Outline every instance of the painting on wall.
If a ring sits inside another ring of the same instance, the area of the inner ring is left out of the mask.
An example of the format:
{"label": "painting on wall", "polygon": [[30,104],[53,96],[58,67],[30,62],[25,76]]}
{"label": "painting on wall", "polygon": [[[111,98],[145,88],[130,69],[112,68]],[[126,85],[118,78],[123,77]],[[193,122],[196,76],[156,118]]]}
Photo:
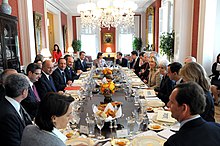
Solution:
{"label": "painting on wall", "polygon": [[113,34],[111,33],[104,33],[103,37],[103,41],[106,45],[106,43],[112,44],[113,42]]}
{"label": "painting on wall", "polygon": [[42,21],[42,14],[39,13],[34,11],[33,17],[34,19],[33,18],[34,22],[34,26],[35,42],[36,54],[40,54],[40,53],[42,46],[42,35],[41,31]]}

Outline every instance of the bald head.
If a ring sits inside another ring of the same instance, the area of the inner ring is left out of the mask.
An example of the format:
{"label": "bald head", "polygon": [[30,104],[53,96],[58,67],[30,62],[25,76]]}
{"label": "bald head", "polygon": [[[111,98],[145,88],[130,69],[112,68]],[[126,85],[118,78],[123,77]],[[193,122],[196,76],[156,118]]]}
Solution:
{"label": "bald head", "polygon": [[192,56],[187,56],[185,59],[184,64],[186,64],[190,62],[196,62],[196,58]]}
{"label": "bald head", "polygon": [[12,74],[16,74],[18,72],[14,69],[5,69],[2,73],[1,78],[3,79],[1,79],[3,84],[4,84],[7,77]]}
{"label": "bald head", "polygon": [[46,73],[47,75],[51,75],[53,71],[53,64],[51,60],[45,60],[42,65],[42,71]]}

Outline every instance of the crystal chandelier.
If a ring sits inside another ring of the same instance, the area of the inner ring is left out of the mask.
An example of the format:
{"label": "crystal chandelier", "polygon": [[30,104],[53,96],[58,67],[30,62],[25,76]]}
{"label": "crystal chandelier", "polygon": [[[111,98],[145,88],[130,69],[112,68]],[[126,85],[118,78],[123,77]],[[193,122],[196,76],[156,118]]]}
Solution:
{"label": "crystal chandelier", "polygon": [[79,4],[77,7],[77,12],[80,13],[81,19],[81,27],[83,28],[87,28],[94,29],[98,27],[99,28],[106,28],[110,29],[110,27],[115,27],[128,28],[134,26],[134,12],[137,8],[137,4],[132,1],[128,0],[98,0],[97,5],[91,1],[87,3],[83,4]]}

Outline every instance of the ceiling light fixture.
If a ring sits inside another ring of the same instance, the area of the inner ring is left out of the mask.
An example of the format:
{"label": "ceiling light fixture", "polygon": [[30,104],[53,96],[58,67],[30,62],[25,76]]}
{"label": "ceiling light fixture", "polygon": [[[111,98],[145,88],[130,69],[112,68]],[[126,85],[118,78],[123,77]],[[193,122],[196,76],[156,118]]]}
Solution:
{"label": "ceiling light fixture", "polygon": [[135,13],[134,12],[137,8],[137,4],[132,1],[128,0],[98,0],[97,5],[90,0],[88,3],[80,4],[77,7],[77,12],[80,13],[81,19],[81,27],[84,28],[90,28],[94,29],[98,27],[99,28],[106,28],[110,29],[110,27],[117,27],[126,28],[134,26],[134,17]]}

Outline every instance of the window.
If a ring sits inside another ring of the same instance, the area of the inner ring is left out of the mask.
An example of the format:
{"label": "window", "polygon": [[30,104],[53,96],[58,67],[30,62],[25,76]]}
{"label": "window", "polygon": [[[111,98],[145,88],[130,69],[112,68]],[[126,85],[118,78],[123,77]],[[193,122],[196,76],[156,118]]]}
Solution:
{"label": "window", "polygon": [[95,34],[89,35],[85,34],[81,34],[81,44],[82,42],[81,50],[85,51],[87,55],[92,56],[93,61],[95,59],[96,59],[97,54],[97,50],[96,46],[99,46],[95,43],[97,43],[96,35]]}
{"label": "window", "polygon": [[132,45],[133,39],[133,35],[131,34],[119,34],[119,51],[123,53],[121,54],[130,54],[133,50]]}

